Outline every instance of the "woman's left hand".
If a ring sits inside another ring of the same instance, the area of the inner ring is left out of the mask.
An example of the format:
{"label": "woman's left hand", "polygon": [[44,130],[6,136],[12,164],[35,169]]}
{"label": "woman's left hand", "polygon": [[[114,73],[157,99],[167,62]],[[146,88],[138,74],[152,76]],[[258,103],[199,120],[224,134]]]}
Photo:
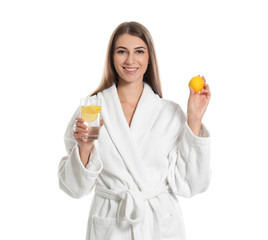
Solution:
{"label": "woman's left hand", "polygon": [[209,87],[210,86],[206,83],[206,79],[202,76],[202,77],[204,81],[204,86],[202,90],[201,91],[197,93],[190,87],[190,95],[188,100],[187,113],[187,120],[190,127],[197,124],[201,125],[202,120],[208,105],[211,97],[211,93]]}

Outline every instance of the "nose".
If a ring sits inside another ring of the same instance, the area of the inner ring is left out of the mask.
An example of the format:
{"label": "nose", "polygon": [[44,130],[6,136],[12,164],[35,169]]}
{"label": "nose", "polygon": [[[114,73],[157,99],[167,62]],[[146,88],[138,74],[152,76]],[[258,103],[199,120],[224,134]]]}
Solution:
{"label": "nose", "polygon": [[130,53],[127,55],[127,57],[125,63],[129,65],[133,64],[135,62],[135,58],[134,54]]}

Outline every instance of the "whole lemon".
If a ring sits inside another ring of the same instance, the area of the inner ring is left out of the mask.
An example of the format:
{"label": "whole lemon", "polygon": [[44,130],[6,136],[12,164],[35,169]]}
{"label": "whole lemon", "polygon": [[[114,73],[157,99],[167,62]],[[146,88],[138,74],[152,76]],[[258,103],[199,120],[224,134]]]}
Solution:
{"label": "whole lemon", "polygon": [[204,86],[204,82],[202,77],[198,76],[196,76],[192,78],[189,83],[189,86],[193,88],[193,89],[196,93],[202,90]]}

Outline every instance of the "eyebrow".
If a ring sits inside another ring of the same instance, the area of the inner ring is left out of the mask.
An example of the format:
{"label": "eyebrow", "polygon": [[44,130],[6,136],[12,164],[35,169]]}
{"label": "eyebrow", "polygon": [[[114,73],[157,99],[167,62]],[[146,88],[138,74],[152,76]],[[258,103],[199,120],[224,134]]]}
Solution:
{"label": "eyebrow", "polygon": [[[136,49],[147,49],[145,47],[141,46],[139,47],[134,48]],[[118,46],[116,49],[122,48],[123,49],[127,49],[127,48],[122,46]]]}

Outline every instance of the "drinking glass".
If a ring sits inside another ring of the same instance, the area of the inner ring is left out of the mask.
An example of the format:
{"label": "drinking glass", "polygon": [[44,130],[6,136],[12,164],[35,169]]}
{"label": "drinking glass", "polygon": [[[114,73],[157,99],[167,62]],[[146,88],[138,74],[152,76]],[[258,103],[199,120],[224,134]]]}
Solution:
{"label": "drinking glass", "polygon": [[81,98],[80,101],[80,113],[81,119],[82,117],[85,122],[83,123],[88,126],[89,130],[89,134],[87,138],[86,139],[94,140],[98,139],[99,132],[100,128],[101,112],[101,99],[95,97],[91,97],[89,98]]}

